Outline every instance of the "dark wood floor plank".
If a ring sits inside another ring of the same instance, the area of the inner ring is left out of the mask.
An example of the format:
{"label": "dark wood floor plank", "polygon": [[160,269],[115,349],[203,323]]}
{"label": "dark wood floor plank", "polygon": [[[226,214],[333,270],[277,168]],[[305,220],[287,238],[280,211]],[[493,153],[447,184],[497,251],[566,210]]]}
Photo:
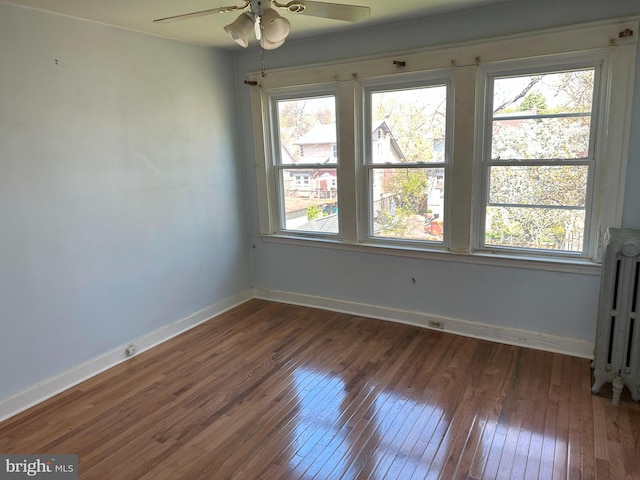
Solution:
{"label": "dark wood floor plank", "polygon": [[519,456],[518,452],[527,451],[531,440],[531,429],[527,422],[531,406],[529,403],[531,391],[535,391],[537,385],[535,371],[537,366],[535,361],[536,353],[530,350],[523,350],[519,356],[514,370],[510,393],[505,402],[505,407],[501,427],[505,431],[504,443],[496,477],[501,479],[522,478],[526,467],[526,456]]}
{"label": "dark wood floor plank", "polygon": [[544,428],[547,411],[546,410],[547,406],[546,401],[550,388],[551,377],[548,373],[552,367],[552,356],[544,352],[536,352],[533,361],[536,366],[536,386],[530,390],[531,401],[527,418],[528,424],[528,429],[530,433],[529,446],[523,478],[529,480],[534,480],[540,478],[540,473],[542,453],[544,442]]}
{"label": "dark wood floor plank", "polygon": [[480,342],[471,363],[473,369],[468,372],[467,388],[463,397],[463,403],[469,404],[470,422],[469,427],[462,431],[464,443],[460,444],[461,451],[454,448],[449,451],[447,462],[443,476],[458,477],[465,477],[472,475],[470,471],[475,463],[475,458],[478,453],[488,420],[494,410],[495,394],[499,392],[504,381],[504,376],[498,373],[505,371],[503,362],[498,354],[502,349],[497,349],[487,342]]}
{"label": "dark wood floor plank", "polygon": [[590,393],[591,375],[588,360],[493,343],[378,320],[262,300],[251,300],[197,327],[0,424],[0,452],[5,453],[79,453],[81,479],[191,480],[210,479],[264,480],[279,479],[473,479],[640,479],[640,405],[625,392],[619,406],[613,406],[606,386],[598,397]]}
{"label": "dark wood floor plank", "polygon": [[437,393],[435,405],[440,408],[436,415],[432,415],[433,423],[429,424],[426,431],[429,438],[425,437],[426,445],[411,478],[422,478],[428,475],[440,475],[447,459],[450,446],[458,436],[460,428],[464,421],[463,414],[456,418],[456,412],[460,407],[465,408],[465,394],[467,383],[473,378],[466,375],[473,357],[474,352],[478,346],[477,342],[466,338],[456,338],[447,357],[447,362],[442,364],[442,368],[439,375],[440,379],[430,385]]}
{"label": "dark wood floor plank", "polygon": [[567,479],[594,478],[594,472],[585,464],[583,469],[583,454],[584,450],[581,447],[581,443],[583,425],[582,423],[585,416],[584,407],[582,400],[581,390],[584,384],[573,379],[580,378],[580,367],[581,363],[574,358],[571,359],[570,374],[571,384],[569,414],[569,436],[568,440]]}
{"label": "dark wood floor plank", "polygon": [[579,438],[581,454],[580,462],[582,478],[589,479],[596,479],[596,466],[595,445],[596,445],[594,424],[593,397],[585,395],[584,392],[591,388],[591,375],[587,376],[578,370],[574,378],[580,379],[580,385],[579,389],[581,394],[580,399],[582,407],[582,417],[581,419],[582,427]]}
{"label": "dark wood floor plank", "polygon": [[513,374],[513,369],[518,350],[512,347],[501,345],[498,348],[494,348],[487,367],[488,383],[482,383],[484,390],[480,395],[487,400],[484,424],[482,428],[482,433],[470,464],[468,478],[476,480],[483,478],[483,473],[487,468],[487,464],[492,451],[491,447],[502,413],[502,407],[510,387]]}
{"label": "dark wood floor plank", "polygon": [[569,456],[569,439],[571,404],[571,386],[572,382],[571,375],[570,358],[558,355],[560,362],[561,373],[560,384],[559,409],[556,425],[556,439],[554,457],[554,462],[553,479],[563,479],[567,478],[567,460]]}

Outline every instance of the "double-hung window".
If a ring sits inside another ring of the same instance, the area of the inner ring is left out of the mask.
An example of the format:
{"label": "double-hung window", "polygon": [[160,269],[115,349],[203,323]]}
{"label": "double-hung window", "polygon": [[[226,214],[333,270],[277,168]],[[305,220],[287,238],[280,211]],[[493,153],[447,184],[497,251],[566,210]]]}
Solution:
{"label": "double-hung window", "polygon": [[450,79],[446,76],[442,78],[428,78],[397,86],[388,81],[365,83],[364,94],[365,140],[364,176],[366,180],[367,212],[367,239],[384,242],[442,244],[444,240],[444,222],[446,218],[445,187],[448,165],[448,141],[450,98]]}
{"label": "double-hung window", "polygon": [[601,61],[597,60],[569,65],[560,63],[555,65],[546,60],[544,65],[536,67],[536,62],[522,62],[483,69],[483,84],[486,97],[481,147],[482,210],[479,214],[479,243],[481,248],[553,255],[588,255],[594,239],[591,234],[593,191],[596,160],[597,139],[603,138],[598,122],[601,85]]}
{"label": "double-hung window", "polygon": [[272,155],[273,167],[272,171],[278,206],[277,231],[294,233],[331,236],[337,234],[339,230],[338,192],[337,187],[338,165],[336,148],[337,138],[335,95],[331,93],[314,93],[304,92],[296,95],[273,96],[270,103],[273,146]]}
{"label": "double-hung window", "polygon": [[323,246],[427,257],[454,260],[531,266],[537,259],[536,268],[588,268],[598,261],[604,229],[621,224],[637,46],[638,19],[629,19],[553,30],[468,44],[445,46],[393,57],[370,58],[328,65],[288,69],[249,76],[258,85],[252,89],[260,227],[264,239],[287,242],[321,241]]}

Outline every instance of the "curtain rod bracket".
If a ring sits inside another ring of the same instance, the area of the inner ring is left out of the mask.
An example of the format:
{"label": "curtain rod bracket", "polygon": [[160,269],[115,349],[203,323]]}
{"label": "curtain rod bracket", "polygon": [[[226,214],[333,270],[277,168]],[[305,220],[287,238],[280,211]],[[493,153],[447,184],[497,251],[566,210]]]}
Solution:
{"label": "curtain rod bracket", "polygon": [[633,30],[632,30],[628,28],[624,28],[626,29],[620,32],[619,33],[619,38],[623,38],[632,37],[634,33]]}

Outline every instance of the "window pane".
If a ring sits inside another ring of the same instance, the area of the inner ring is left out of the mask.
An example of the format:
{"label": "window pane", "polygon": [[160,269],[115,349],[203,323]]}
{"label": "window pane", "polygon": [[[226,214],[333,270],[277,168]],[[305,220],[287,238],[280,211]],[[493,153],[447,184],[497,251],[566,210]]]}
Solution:
{"label": "window pane", "polygon": [[291,100],[282,100],[277,102],[278,113],[280,149],[280,164],[286,164],[337,163],[337,140],[336,129],[335,96],[326,96]]}
{"label": "window pane", "polygon": [[371,170],[373,229],[372,236],[399,239],[443,242],[444,184],[444,168],[398,168],[375,168]]}
{"label": "window pane", "polygon": [[337,173],[335,168],[322,169],[314,168],[304,169],[285,169],[281,171],[281,190],[283,195],[282,202],[284,207],[285,229],[301,231],[338,234]]}
{"label": "window pane", "polygon": [[489,203],[493,204],[563,206],[572,206],[585,207],[586,197],[588,167],[579,165],[564,165],[562,166],[492,166],[490,172]]}
{"label": "window pane", "polygon": [[502,116],[510,114],[527,112],[540,114],[563,113],[588,113],[592,111],[594,76],[594,69],[590,68],[582,70],[495,78],[494,83],[494,91],[493,106],[494,116]]}
{"label": "window pane", "polygon": [[570,159],[585,158],[589,156],[589,144],[594,83],[594,69],[499,78],[494,79],[492,144],[491,155],[493,160],[520,159]]}
{"label": "window pane", "polygon": [[374,164],[393,163],[443,162],[445,158],[445,143],[447,86],[433,86],[371,93],[371,158],[369,162]]}
{"label": "window pane", "polygon": [[510,119],[494,120],[493,125],[492,160],[521,159],[580,159],[587,158],[589,154],[589,144],[591,117],[563,117],[561,118]]}
{"label": "window pane", "polygon": [[583,236],[585,221],[585,209],[571,210],[543,208],[511,207],[492,207],[487,207],[485,243],[487,245],[575,252],[581,252],[583,248]]}

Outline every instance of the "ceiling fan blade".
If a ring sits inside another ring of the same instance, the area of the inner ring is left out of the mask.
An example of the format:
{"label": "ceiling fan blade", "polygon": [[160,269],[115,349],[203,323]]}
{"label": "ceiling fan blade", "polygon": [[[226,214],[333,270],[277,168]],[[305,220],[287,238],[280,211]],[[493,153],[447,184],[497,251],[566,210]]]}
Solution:
{"label": "ceiling fan blade", "polygon": [[154,23],[167,23],[180,20],[215,14],[220,13],[225,13],[238,10],[242,10],[248,7],[250,3],[250,0],[245,0],[245,4],[241,6],[232,6],[222,7],[210,9],[194,12],[172,16],[153,20]]}
{"label": "ceiling fan blade", "polygon": [[[304,9],[298,13],[313,16],[353,22],[357,22],[367,19],[370,15],[371,11],[370,7],[351,5],[302,0],[301,2],[293,1],[288,4],[281,5],[274,1],[275,6],[282,6],[286,8],[292,13],[296,13],[295,4],[304,4]],[[293,10],[290,6],[294,6]]]}

